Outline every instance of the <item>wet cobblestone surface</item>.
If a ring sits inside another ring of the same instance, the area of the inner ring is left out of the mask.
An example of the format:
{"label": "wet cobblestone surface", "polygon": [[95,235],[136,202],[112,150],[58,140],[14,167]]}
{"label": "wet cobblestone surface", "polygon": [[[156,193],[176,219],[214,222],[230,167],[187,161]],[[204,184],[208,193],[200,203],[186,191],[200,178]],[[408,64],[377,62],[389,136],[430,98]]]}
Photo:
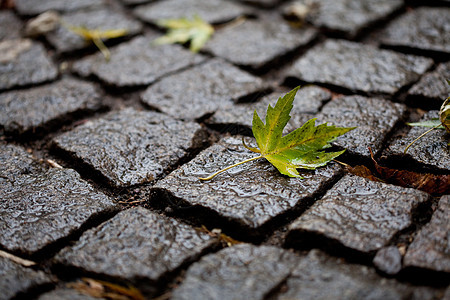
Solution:
{"label": "wet cobblestone surface", "polygon": [[[450,294],[450,258],[449,195],[423,191],[405,186],[388,184],[379,167],[440,176],[440,185],[449,184],[450,166],[449,133],[442,129],[433,130],[404,151],[407,145],[430,128],[410,126],[406,123],[436,119],[444,99],[449,96],[450,30],[450,1],[373,0],[299,0],[95,0],[15,0],[13,9],[0,4],[0,299],[331,299],[448,299]],[[264,120],[267,106],[299,84],[305,85],[297,94],[285,135],[313,117],[316,122],[358,128],[333,141],[333,149],[348,149],[337,161],[315,170],[298,169],[302,179],[283,176],[263,158],[223,172],[209,182],[198,180],[226,166],[257,156],[242,146],[242,137],[251,148],[256,146],[251,129],[254,110]],[[155,45],[154,40],[165,32],[156,23],[163,18],[192,18],[197,15],[214,25],[215,32],[199,53],[190,53],[188,45]],[[67,25],[107,31],[125,28],[125,36],[103,40],[111,54],[109,62],[93,43],[71,32]],[[23,27],[31,18],[49,10],[57,11],[65,21],[40,37],[26,38]]]}

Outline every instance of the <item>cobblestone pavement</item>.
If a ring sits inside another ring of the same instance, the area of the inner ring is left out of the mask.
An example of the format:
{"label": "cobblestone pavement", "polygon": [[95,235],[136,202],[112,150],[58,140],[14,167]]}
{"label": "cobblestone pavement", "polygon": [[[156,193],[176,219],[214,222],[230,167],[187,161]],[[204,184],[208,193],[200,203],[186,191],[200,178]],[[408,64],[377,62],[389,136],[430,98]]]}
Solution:
{"label": "cobblestone pavement", "polygon": [[[333,143],[336,148],[348,148],[340,159],[350,165],[364,165],[374,170],[368,146],[381,166],[438,175],[448,181],[450,170],[449,134],[437,129],[416,143],[405,156],[404,147],[427,128],[410,128],[406,123],[435,117],[449,90],[444,78],[450,78],[450,1],[439,0],[322,0],[300,1],[307,12],[302,26],[292,26],[292,2],[279,0],[77,0],[15,0],[15,8],[0,11],[0,299],[95,299],[95,295],[115,300],[120,293],[105,282],[136,290],[133,299],[215,299],[450,299],[450,191],[430,194],[417,189],[374,181],[348,173],[348,169],[335,162],[314,171],[299,170],[304,179],[283,177],[267,161],[255,161],[221,174],[209,182],[200,182],[198,178],[253,155],[240,144],[242,135],[251,142],[251,120],[254,109],[263,115],[267,106],[296,85],[308,85],[298,92],[287,131],[298,127],[311,117],[340,126],[359,126]],[[180,45],[155,46],[152,41],[164,33],[154,24],[161,18],[191,17],[196,14],[215,25],[216,32],[197,55]],[[24,38],[23,28],[28,20],[50,9],[58,11],[66,24],[97,29],[127,29],[127,36],[105,41],[112,54],[109,63],[95,47],[61,25],[42,37]]]}

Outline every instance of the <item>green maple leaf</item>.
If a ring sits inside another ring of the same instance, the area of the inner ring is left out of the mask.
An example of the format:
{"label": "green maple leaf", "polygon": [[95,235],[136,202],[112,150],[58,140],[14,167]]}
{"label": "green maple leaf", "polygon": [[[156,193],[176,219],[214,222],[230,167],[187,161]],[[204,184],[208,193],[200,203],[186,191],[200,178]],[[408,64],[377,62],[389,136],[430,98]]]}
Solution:
{"label": "green maple leaf", "polygon": [[338,137],[355,128],[356,127],[347,128],[343,127],[329,126],[325,123],[315,127],[315,119],[310,119],[303,126],[282,137],[282,131],[289,121],[294,99],[299,87],[298,87],[278,99],[274,107],[269,105],[266,116],[266,124],[261,120],[256,111],[254,113],[252,125],[252,130],[258,146],[258,148],[254,148],[243,145],[248,149],[261,155],[248,159],[233,165],[217,172],[206,178],[199,178],[202,180],[207,180],[211,179],[218,174],[240,164],[257,159],[264,158],[267,160],[283,174],[292,177],[301,177],[296,168],[310,169],[311,170],[325,165],[333,159],[342,154],[345,150],[334,152],[325,152],[324,149],[331,147],[330,143]]}
{"label": "green maple leaf", "polygon": [[196,14],[192,20],[185,18],[161,20],[157,21],[158,26],[169,29],[168,30],[167,34],[156,39],[154,43],[159,45],[164,44],[168,44],[179,43],[183,44],[190,41],[190,50],[195,53],[199,51],[213,34],[215,29],[208,23],[203,20]]}

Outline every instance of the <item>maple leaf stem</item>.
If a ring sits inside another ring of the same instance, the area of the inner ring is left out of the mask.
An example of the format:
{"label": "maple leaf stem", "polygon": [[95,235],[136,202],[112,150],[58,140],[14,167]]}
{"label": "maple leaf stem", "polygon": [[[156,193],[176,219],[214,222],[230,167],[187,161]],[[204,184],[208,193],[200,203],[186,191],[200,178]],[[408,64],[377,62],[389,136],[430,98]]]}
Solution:
{"label": "maple leaf stem", "polygon": [[237,163],[229,166],[223,169],[218,171],[207,177],[203,178],[198,178],[201,180],[206,181],[210,180],[216,176],[217,175],[232,168],[245,163],[262,158],[265,156],[259,155],[261,156],[253,157],[249,159],[244,160]]}
{"label": "maple leaf stem", "polygon": [[433,130],[439,127],[440,126],[442,125],[440,124],[437,125],[430,129],[425,132],[415,139],[409,144],[407,146],[404,150],[404,154],[406,154],[406,153],[411,146],[420,139],[427,134]]}
{"label": "maple leaf stem", "polygon": [[110,52],[108,48],[106,46],[101,39],[102,38],[97,37],[92,39],[93,42],[101,52],[103,55],[106,61],[109,61],[110,59]]}

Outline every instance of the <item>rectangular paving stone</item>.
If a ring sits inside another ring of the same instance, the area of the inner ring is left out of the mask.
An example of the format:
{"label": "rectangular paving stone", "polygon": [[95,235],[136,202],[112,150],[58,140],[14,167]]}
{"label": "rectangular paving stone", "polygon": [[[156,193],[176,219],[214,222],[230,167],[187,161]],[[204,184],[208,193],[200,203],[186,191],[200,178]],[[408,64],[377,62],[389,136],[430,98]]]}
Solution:
{"label": "rectangular paving stone", "polygon": [[49,57],[41,44],[32,41],[28,39],[16,39],[14,40],[5,40],[0,42],[0,53],[2,53],[0,60],[0,91],[6,89],[22,86],[41,83],[55,79],[58,74],[58,70]]}
{"label": "rectangular paving stone", "polygon": [[346,175],[318,201],[307,211],[289,226],[289,234],[287,238],[290,243],[301,245],[302,235],[308,234],[326,238],[330,240],[341,244],[348,248],[365,253],[371,253],[387,245],[393,236],[412,224],[412,216],[418,205],[430,201],[430,195],[420,191],[372,181],[364,178],[351,175]]}
{"label": "rectangular paving stone", "polygon": [[426,74],[421,78],[419,82],[414,85],[408,92],[408,96],[411,101],[418,106],[425,107],[432,107],[432,109],[439,109],[442,104],[443,100],[447,98],[449,94],[449,86],[446,79],[450,78],[450,62],[439,64],[437,68],[433,71]]}
{"label": "rectangular paving stone", "polygon": [[246,14],[249,11],[245,7],[238,4],[236,2],[223,0],[165,0],[136,7],[133,12],[137,17],[146,22],[156,24],[157,20],[166,19],[193,18],[195,14],[199,16],[208,23],[220,23],[225,22]]}
{"label": "rectangular paving stone", "polygon": [[0,233],[0,245],[6,249],[17,252],[25,253],[29,255],[56,241],[67,236],[77,230],[89,219],[99,214],[112,211],[115,207],[114,203],[106,196],[96,191],[84,181],[80,177],[73,169],[51,169],[45,172],[36,174],[17,176],[14,182],[4,181],[0,183]]}
{"label": "rectangular paving stone", "polygon": [[200,232],[189,226],[142,208],[132,208],[118,214],[113,218],[97,227],[86,231],[74,245],[65,248],[59,252],[55,258],[56,263],[77,267],[87,271],[131,280],[145,278],[153,283],[163,276],[198,256],[207,248],[212,246],[216,241],[206,233]]}
{"label": "rectangular paving stone", "polygon": [[11,39],[18,39],[22,36],[20,30],[23,25],[21,21],[15,15],[11,10],[3,10],[5,11],[0,11],[0,41]]}
{"label": "rectangular paving stone", "polygon": [[321,191],[339,176],[341,168],[335,164],[331,164],[313,171],[300,171],[300,175],[305,179],[287,177],[282,175],[268,162],[263,160],[250,162],[231,169],[207,182],[200,181],[197,177],[204,177],[230,165],[255,156],[256,155],[243,147],[240,139],[236,137],[229,137],[205,150],[188,163],[182,166],[157,183],[153,186],[158,190],[161,196],[177,199],[191,206],[199,206],[207,209],[245,228],[256,229],[265,224],[275,217],[290,210],[296,206],[306,202],[317,193]]}
{"label": "rectangular paving stone", "polygon": [[428,287],[420,286],[415,286],[379,276],[374,270],[366,266],[346,263],[340,259],[329,256],[317,250],[313,250],[305,257],[300,259],[295,268],[287,279],[285,287],[281,292],[270,299],[284,300],[299,299],[305,300],[314,299],[424,299],[435,299],[440,296],[440,291]]}
{"label": "rectangular paving stone", "polygon": [[203,135],[200,125],[192,122],[182,122],[160,113],[149,111],[138,111],[130,107],[117,112],[112,112],[101,118],[86,123],[70,131],[59,136],[54,139],[56,146],[78,159],[91,166],[107,178],[113,185],[122,187],[149,182],[163,175],[167,168],[176,164],[178,160],[186,156],[188,151],[201,146]]}
{"label": "rectangular paving stone", "polygon": [[23,134],[22,133],[47,126],[56,124],[62,121],[71,114],[82,112],[93,111],[100,108],[100,96],[96,89],[92,84],[69,78],[65,78],[60,81],[44,86],[24,90],[7,92],[0,94],[0,124],[6,132]]}
{"label": "rectangular paving stone", "polygon": [[311,83],[319,83],[341,87],[356,92],[388,94],[393,94],[398,92],[402,88],[417,81],[432,65],[433,61],[430,59],[422,57],[402,54],[387,50],[381,50],[371,46],[358,43],[341,40],[329,40],[314,47],[296,61],[292,67],[288,70],[287,75],[290,77]]}
{"label": "rectangular paving stone", "polygon": [[[131,36],[139,33],[142,29],[142,24],[126,15],[118,10],[112,9],[109,5],[88,10],[83,10],[67,13],[62,16],[62,21],[70,26],[79,27],[83,27],[94,30],[118,30],[116,29],[126,30],[126,36]],[[92,41],[88,41],[77,34],[69,30],[66,26],[61,25],[56,29],[48,33],[46,36],[47,40],[52,44],[58,52],[69,52],[82,49],[94,45]]]}
{"label": "rectangular paving stone", "polygon": [[[57,300],[55,299],[62,300],[97,300],[100,298],[84,294],[74,289],[66,288],[60,288],[41,295],[36,299],[39,300]],[[99,299],[103,299],[105,298],[101,298]]]}
{"label": "rectangular paving stone", "polygon": [[430,222],[421,229],[408,249],[404,258],[404,262],[405,266],[409,266],[450,273],[450,224],[449,220],[450,210],[450,195],[441,196],[438,207],[434,213]]}
{"label": "rectangular paving stone", "polygon": [[369,146],[375,154],[383,147],[386,138],[398,122],[404,118],[407,109],[405,105],[390,102],[386,100],[375,98],[369,98],[361,96],[344,96],[335,99],[327,103],[316,117],[318,118],[317,123],[322,123],[326,122],[337,126],[346,127],[358,127],[338,138],[333,144],[347,149],[349,153],[358,155],[369,156],[370,154],[368,148]]}
{"label": "rectangular paving stone", "polygon": [[420,7],[409,11],[391,22],[382,35],[381,40],[383,44],[398,47],[404,47],[450,53],[450,32],[448,29],[450,25],[450,8],[446,7]]}
{"label": "rectangular paving stone", "polygon": [[383,0],[379,1],[365,0],[354,1],[354,0],[301,0],[290,3],[299,3],[310,9],[306,16],[305,20],[310,23],[325,30],[347,35],[349,37],[354,37],[358,34],[365,28],[369,27],[373,23],[384,19],[390,14],[402,7],[404,1],[398,0]]}
{"label": "rectangular paving stone", "polygon": [[23,148],[12,144],[6,144],[2,143],[0,146],[0,161],[2,162],[0,165],[0,183],[5,180],[10,181],[10,184],[14,182],[16,176],[27,174],[42,172],[44,168],[34,158],[34,157]]}
{"label": "rectangular paving stone", "polygon": [[61,12],[65,12],[77,10],[84,8],[89,8],[105,4],[107,2],[104,0],[75,0],[77,1],[69,0],[15,0],[14,2],[16,10],[22,15],[35,15],[40,14],[48,10],[55,10]]}
{"label": "rectangular paving stone", "polygon": [[91,76],[95,76],[104,83],[111,86],[120,87],[127,87],[147,85],[168,74],[201,62],[206,58],[198,54],[194,54],[178,45],[152,45],[152,41],[156,38],[156,34],[150,34],[145,36],[136,38],[131,41],[110,49],[111,53],[111,59],[108,63],[100,52],[80,60],[74,64],[73,68],[75,72],[84,77]]}
{"label": "rectangular paving stone", "polygon": [[164,78],[152,85],[142,94],[141,98],[144,103],[178,119],[192,120],[201,118],[210,115],[220,108],[224,107],[245,97],[250,97],[255,94],[264,92],[269,87],[261,79],[243,71],[234,66],[219,59],[213,59],[205,63]]}
{"label": "rectangular paving stone", "polygon": [[47,285],[51,284],[55,281],[53,277],[41,271],[37,271],[18,264],[6,258],[0,257],[0,290],[1,292],[0,299],[12,299],[19,294],[23,293],[32,288],[42,285]]}
{"label": "rectangular paving stone", "polygon": [[231,25],[217,31],[205,45],[204,50],[211,52],[215,56],[221,57],[234,64],[250,68],[255,70],[263,68],[274,62],[281,57],[309,43],[317,35],[317,31],[312,28],[293,29],[286,21],[280,18],[268,17],[264,16],[259,20],[245,20],[242,24],[236,25]]}
{"label": "rectangular paving stone", "polygon": [[[251,130],[254,110],[256,110],[259,116],[264,120],[268,105],[274,106],[279,97],[285,96],[285,92],[273,92],[255,103],[237,103],[239,104],[230,103],[226,106],[219,108],[212,117],[207,120],[207,123],[212,124],[217,124],[235,127],[244,127],[249,133]],[[316,113],[318,113],[322,105],[327,101],[331,99],[331,93],[324,89],[314,86],[307,86],[300,89],[297,93],[294,102],[294,106],[291,112],[291,118],[284,131],[289,132],[301,126]]]}
{"label": "rectangular paving stone", "polygon": [[[409,149],[406,156],[417,163],[425,165],[429,167],[440,169],[446,171],[450,171],[450,151],[448,145],[448,135],[444,129],[438,129],[432,131],[413,144]],[[412,127],[407,134],[397,138],[391,143],[385,152],[385,155],[389,157],[398,157],[405,158],[404,150],[409,143],[431,128],[424,127]],[[438,118],[438,111],[430,111],[423,116],[420,121],[430,120],[434,118]]]}
{"label": "rectangular paving stone", "polygon": [[177,300],[182,299],[215,299],[219,300],[232,299],[265,299],[269,292],[283,282],[295,266],[298,259],[296,255],[283,249],[270,246],[256,246],[248,244],[243,244],[223,249],[216,253],[204,256],[187,270],[185,278],[181,284],[173,292],[171,299]]}

